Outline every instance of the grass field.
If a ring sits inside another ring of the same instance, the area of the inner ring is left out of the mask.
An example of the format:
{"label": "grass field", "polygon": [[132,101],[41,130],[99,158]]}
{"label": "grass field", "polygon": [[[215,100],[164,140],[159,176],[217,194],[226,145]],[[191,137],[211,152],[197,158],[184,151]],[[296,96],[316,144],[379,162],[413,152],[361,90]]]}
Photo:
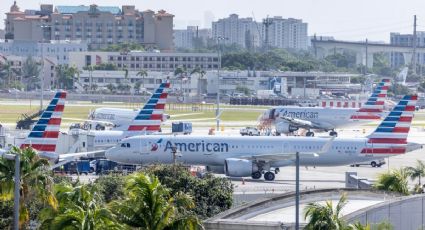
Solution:
{"label": "grass field", "polygon": [[[87,119],[89,113],[95,109],[102,107],[133,108],[140,108],[141,105],[119,103],[97,104],[89,104],[83,103],[81,104],[70,104],[65,107],[64,116],[64,121],[69,123],[76,122],[75,120],[83,119]],[[174,106],[166,106],[166,113],[171,115],[171,120],[193,120],[207,121],[215,119],[215,112],[214,107],[209,107],[204,111],[192,111],[190,107],[184,108],[170,109]],[[20,118],[22,113],[33,113],[39,108],[38,103],[30,105],[7,103],[9,104],[0,104],[0,123],[14,123]],[[222,121],[255,121],[262,112],[257,109],[264,109],[267,107],[256,107],[240,106],[236,107],[224,106],[221,108],[231,108],[236,110],[226,110],[222,113],[221,118]],[[179,115],[173,119],[172,115]],[[239,111],[235,108],[244,108]]]}

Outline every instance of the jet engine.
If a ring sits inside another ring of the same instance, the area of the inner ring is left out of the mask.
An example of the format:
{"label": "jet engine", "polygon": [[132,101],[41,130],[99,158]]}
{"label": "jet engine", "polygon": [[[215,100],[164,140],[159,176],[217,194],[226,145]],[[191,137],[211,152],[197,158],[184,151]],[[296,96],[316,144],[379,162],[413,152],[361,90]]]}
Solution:
{"label": "jet engine", "polygon": [[280,122],[276,124],[276,132],[281,133],[290,133],[298,130],[298,127],[293,126],[286,122]]}
{"label": "jet engine", "polygon": [[210,172],[220,174],[225,174],[225,171],[223,166],[213,166],[209,165],[211,166],[206,166],[207,171]]}
{"label": "jet engine", "polygon": [[225,160],[225,175],[227,176],[238,177],[242,177],[251,176],[253,172],[255,172],[259,171],[258,166],[251,161],[249,160],[233,158],[229,158]]}

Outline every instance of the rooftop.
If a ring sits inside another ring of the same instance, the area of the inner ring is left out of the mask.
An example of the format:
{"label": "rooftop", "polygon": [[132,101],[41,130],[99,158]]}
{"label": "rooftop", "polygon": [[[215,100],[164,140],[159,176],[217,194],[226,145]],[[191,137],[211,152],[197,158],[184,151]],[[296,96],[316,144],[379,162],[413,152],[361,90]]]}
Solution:
{"label": "rooftop", "polygon": [[[61,14],[74,14],[78,12],[90,11],[90,6],[81,5],[79,6],[56,6],[57,12]],[[121,10],[119,7],[115,6],[97,6],[96,9],[102,12],[109,12],[116,15],[119,14],[121,14]]]}

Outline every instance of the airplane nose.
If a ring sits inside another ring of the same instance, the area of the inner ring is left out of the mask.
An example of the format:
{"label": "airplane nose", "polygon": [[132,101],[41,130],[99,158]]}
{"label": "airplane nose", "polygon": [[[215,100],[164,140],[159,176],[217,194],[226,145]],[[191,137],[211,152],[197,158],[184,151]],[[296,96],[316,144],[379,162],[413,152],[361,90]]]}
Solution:
{"label": "airplane nose", "polygon": [[116,149],[116,147],[113,147],[111,148],[107,150],[106,149],[105,156],[106,158],[112,160],[113,160],[115,155]]}

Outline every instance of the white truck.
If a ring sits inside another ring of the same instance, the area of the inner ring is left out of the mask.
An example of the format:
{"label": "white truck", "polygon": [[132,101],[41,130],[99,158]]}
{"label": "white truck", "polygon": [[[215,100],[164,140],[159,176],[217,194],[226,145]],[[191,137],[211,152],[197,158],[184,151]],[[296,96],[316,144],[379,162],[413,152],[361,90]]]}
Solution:
{"label": "white truck", "polygon": [[243,136],[247,135],[250,136],[260,136],[260,132],[257,128],[253,127],[248,127],[240,129],[240,134]]}

